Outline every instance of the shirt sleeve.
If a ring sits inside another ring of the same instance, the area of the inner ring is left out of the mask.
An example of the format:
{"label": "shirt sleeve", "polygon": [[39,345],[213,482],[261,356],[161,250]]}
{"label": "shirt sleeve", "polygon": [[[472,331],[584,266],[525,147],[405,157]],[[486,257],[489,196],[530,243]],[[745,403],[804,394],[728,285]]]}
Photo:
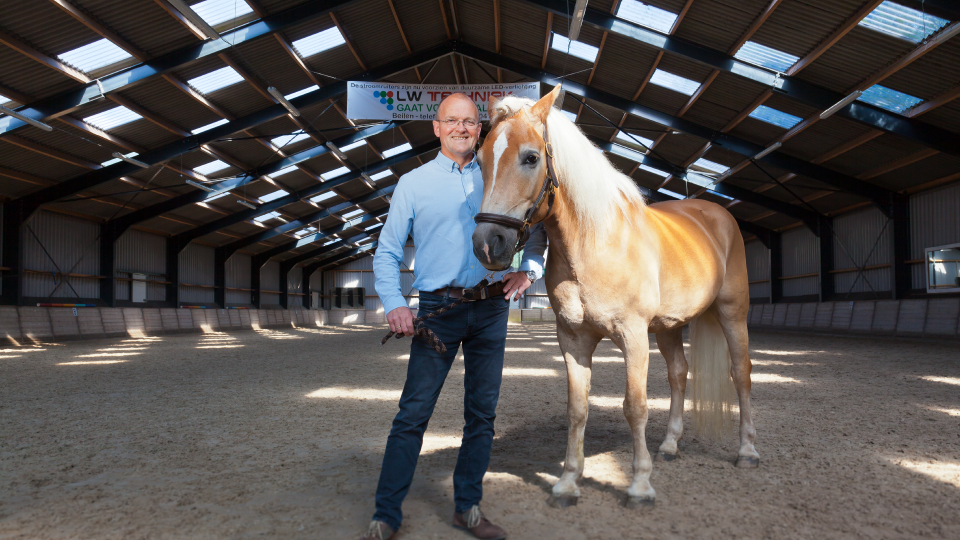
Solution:
{"label": "shirt sleeve", "polygon": [[531,234],[525,245],[523,255],[519,269],[522,271],[534,271],[539,280],[543,275],[544,255],[547,245],[547,235],[542,223],[537,223],[531,230]]}
{"label": "shirt sleeve", "polygon": [[383,305],[385,315],[399,307],[406,307],[407,303],[402,294],[400,275],[400,265],[403,260],[403,248],[412,227],[414,216],[413,198],[409,192],[408,182],[404,182],[406,175],[400,181],[393,193],[387,219],[379,236],[377,249],[374,257],[373,266],[375,277],[375,288]]}

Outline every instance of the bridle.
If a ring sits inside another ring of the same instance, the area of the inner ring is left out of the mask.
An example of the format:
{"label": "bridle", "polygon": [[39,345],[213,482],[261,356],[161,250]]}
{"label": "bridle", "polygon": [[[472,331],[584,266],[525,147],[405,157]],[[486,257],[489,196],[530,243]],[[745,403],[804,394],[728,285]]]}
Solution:
{"label": "bridle", "polygon": [[523,247],[530,236],[530,226],[536,223],[532,221],[546,197],[548,204],[548,208],[543,220],[551,213],[555,195],[555,191],[559,186],[554,166],[553,148],[550,142],[546,122],[544,122],[543,135],[545,146],[547,173],[535,202],[527,211],[522,220],[501,214],[478,213],[473,220],[478,224],[483,223],[491,223],[501,225],[519,231],[518,240],[513,253],[519,252]]}

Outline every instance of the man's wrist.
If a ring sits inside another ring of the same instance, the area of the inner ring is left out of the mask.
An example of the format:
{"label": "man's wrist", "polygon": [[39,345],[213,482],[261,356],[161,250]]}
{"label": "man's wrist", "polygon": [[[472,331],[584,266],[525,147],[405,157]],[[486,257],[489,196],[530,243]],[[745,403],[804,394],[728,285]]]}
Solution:
{"label": "man's wrist", "polygon": [[536,281],[537,280],[537,276],[535,271],[531,270],[526,270],[528,271],[524,271],[524,273],[531,283]]}

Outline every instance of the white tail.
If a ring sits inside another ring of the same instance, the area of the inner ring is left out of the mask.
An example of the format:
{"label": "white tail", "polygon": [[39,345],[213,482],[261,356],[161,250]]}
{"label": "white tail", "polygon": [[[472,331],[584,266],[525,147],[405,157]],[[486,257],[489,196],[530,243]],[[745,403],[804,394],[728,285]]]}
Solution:
{"label": "white tail", "polygon": [[690,323],[691,360],[690,365],[694,426],[698,434],[720,440],[726,427],[732,422],[732,406],[737,397],[730,374],[731,360],[728,344],[716,315],[715,308],[711,307]]}

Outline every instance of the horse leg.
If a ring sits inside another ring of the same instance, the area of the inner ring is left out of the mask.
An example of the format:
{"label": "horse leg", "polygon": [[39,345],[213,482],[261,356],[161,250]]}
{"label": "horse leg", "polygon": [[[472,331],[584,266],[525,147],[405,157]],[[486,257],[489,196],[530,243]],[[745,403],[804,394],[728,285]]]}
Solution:
{"label": "horse leg", "polygon": [[738,397],[740,413],[740,445],[736,467],[751,468],[759,466],[759,455],[754,446],[756,434],[753,422],[750,401],[751,382],[750,377],[752,366],[749,356],[749,342],[747,324],[745,316],[728,316],[722,306],[718,306],[720,315],[719,320],[728,344],[731,358],[731,376],[735,386]]}
{"label": "horse leg", "polygon": [[659,448],[657,458],[664,461],[671,461],[679,457],[677,443],[682,438],[684,426],[683,420],[684,404],[688,367],[683,350],[682,327],[656,334],[657,344],[666,361],[668,369],[668,378],[671,390],[671,402],[666,436]]}
{"label": "horse leg", "polygon": [[647,395],[647,381],[649,357],[649,347],[648,326],[644,320],[623,327],[624,333],[614,340],[624,353],[627,373],[626,395],[624,403],[624,414],[632,430],[634,451],[633,470],[634,476],[628,491],[628,507],[653,507],[656,494],[649,481],[653,464],[646,445],[645,430],[648,418]]}
{"label": "horse leg", "polygon": [[568,383],[568,402],[567,406],[568,424],[568,441],[563,473],[552,489],[552,496],[548,501],[550,505],[558,508],[576,505],[580,492],[577,482],[582,476],[584,469],[584,452],[583,448],[584,432],[589,408],[588,399],[590,387],[592,355],[601,337],[583,332],[574,333],[558,323],[558,341],[566,363]]}

